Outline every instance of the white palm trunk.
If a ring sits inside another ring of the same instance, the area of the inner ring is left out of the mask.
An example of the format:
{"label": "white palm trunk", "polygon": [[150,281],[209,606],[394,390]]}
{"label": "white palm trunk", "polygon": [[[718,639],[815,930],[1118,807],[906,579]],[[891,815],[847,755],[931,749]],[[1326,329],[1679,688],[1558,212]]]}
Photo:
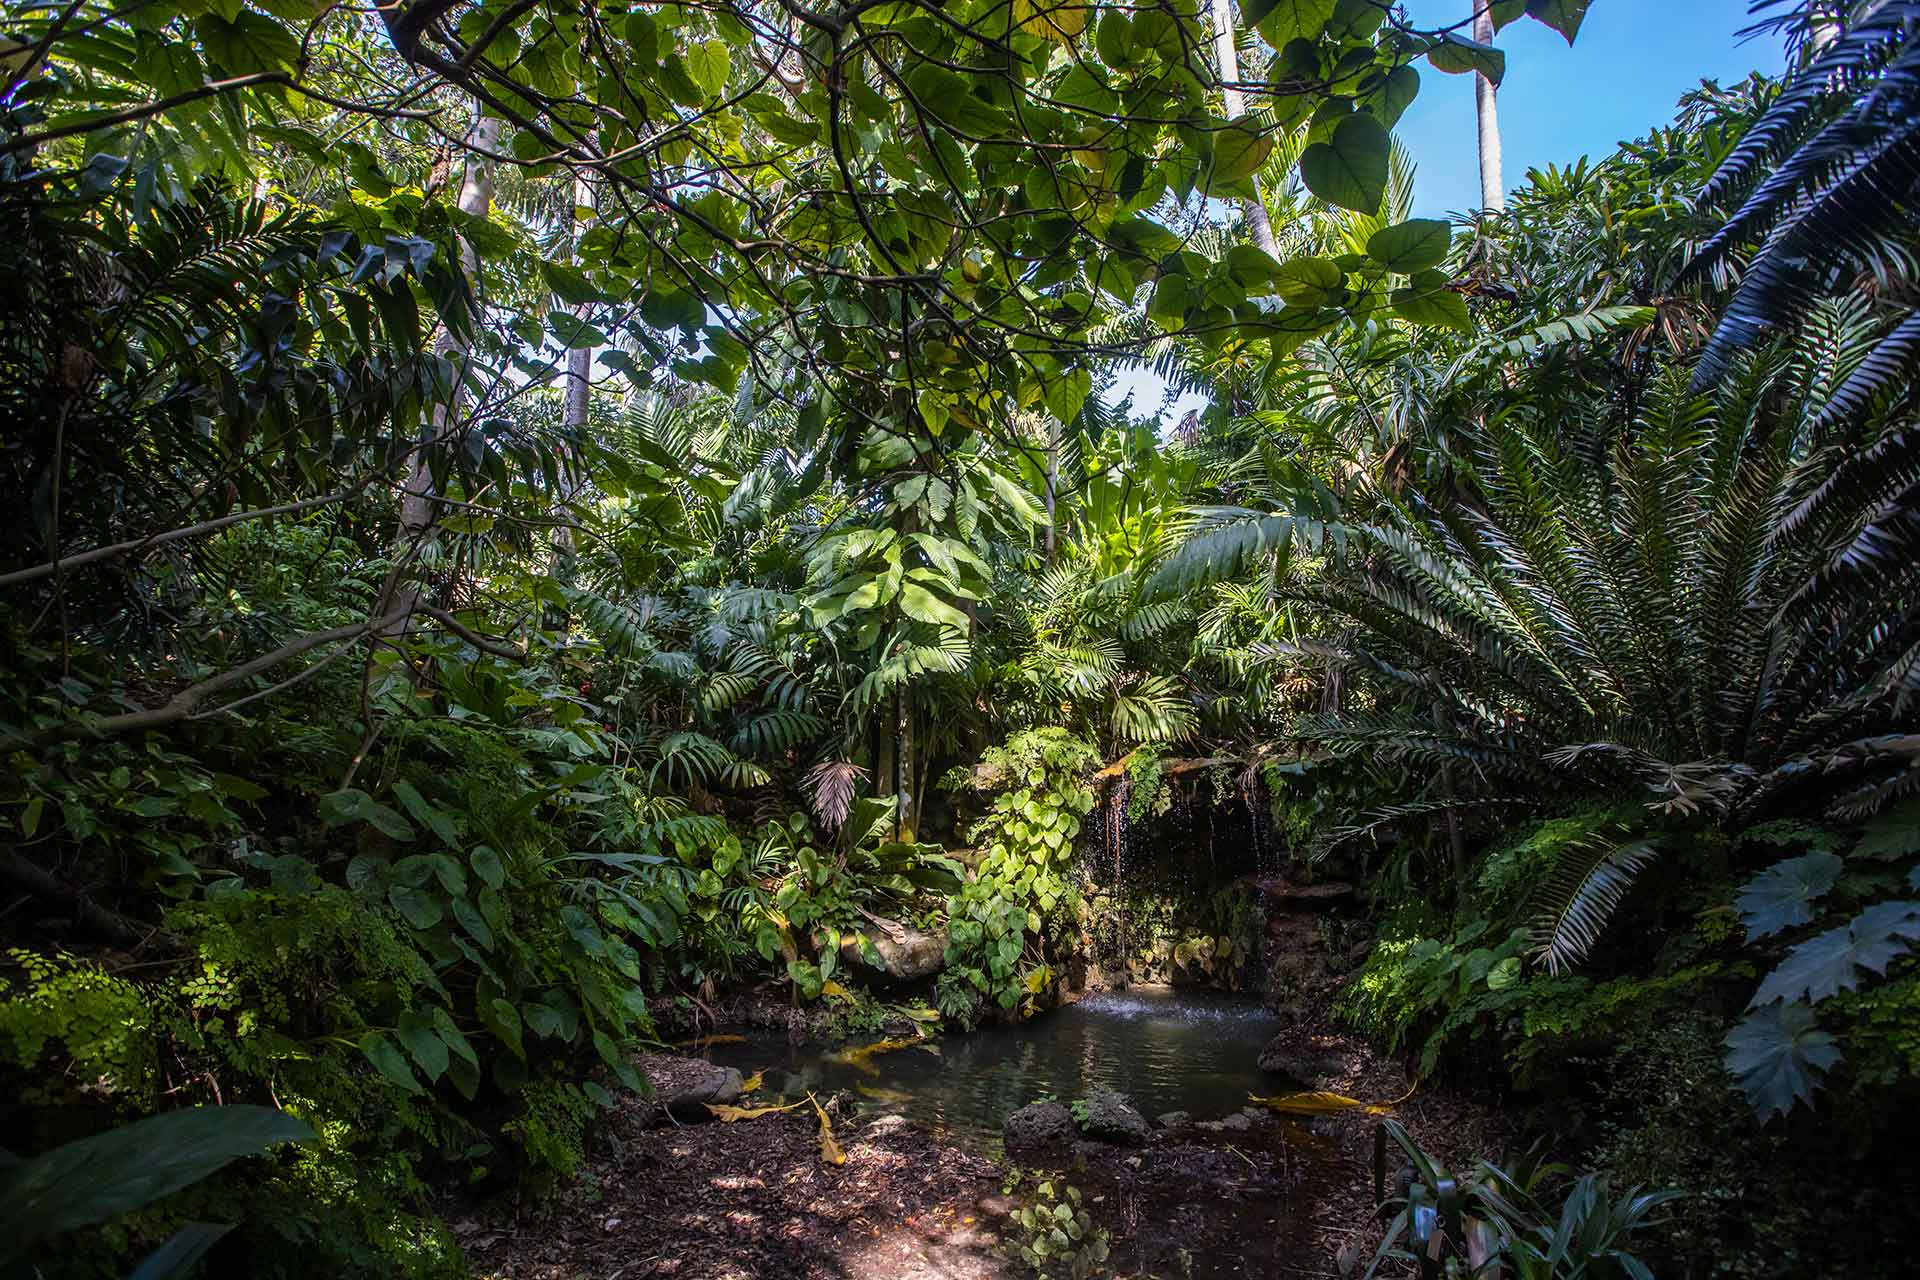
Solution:
{"label": "white palm trunk", "polygon": [[[1215,50],[1219,65],[1226,116],[1231,120],[1244,113],[1244,98],[1234,85],[1240,80],[1231,0],[1211,0]],[[1256,246],[1277,260],[1279,253],[1269,218],[1259,194],[1256,178],[1254,198],[1242,200],[1243,213]]]}
{"label": "white palm trunk", "polygon": [[[1504,211],[1504,188],[1501,169],[1501,148],[1497,114],[1496,87],[1484,74],[1475,72],[1475,81],[1478,134],[1478,149],[1481,191],[1481,207],[1484,212]],[[1495,34],[1491,15],[1483,0],[1471,0],[1474,5],[1473,38],[1479,43],[1491,45]]]}

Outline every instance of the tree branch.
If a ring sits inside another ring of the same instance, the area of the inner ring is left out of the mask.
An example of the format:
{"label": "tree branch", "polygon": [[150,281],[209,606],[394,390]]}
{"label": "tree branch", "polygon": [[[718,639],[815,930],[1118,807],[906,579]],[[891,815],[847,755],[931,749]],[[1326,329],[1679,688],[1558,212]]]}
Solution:
{"label": "tree branch", "polygon": [[424,603],[416,603],[416,611],[427,615],[480,651],[512,661],[525,661],[528,656],[525,651],[482,636],[470,629],[449,612]]}
{"label": "tree branch", "polygon": [[358,487],[271,508],[246,511],[163,533],[104,546],[0,576],[0,589],[9,588],[130,552],[137,552],[216,531],[244,521],[294,513],[338,502],[358,491]]}
{"label": "tree branch", "polygon": [[31,748],[40,749],[66,741],[113,736],[163,727],[186,720],[206,698],[319,646],[360,636],[394,623],[406,615],[404,611],[298,637],[267,654],[181,690],[161,706],[88,721],[74,721],[31,736]]}

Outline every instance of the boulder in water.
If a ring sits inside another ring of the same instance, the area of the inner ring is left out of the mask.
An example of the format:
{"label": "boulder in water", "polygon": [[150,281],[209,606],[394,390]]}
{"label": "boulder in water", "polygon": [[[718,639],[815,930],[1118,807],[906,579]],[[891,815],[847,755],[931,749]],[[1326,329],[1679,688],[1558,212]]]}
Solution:
{"label": "boulder in water", "polygon": [[1096,1090],[1088,1095],[1081,1105],[1084,1117],[1079,1126],[1082,1134],[1091,1140],[1127,1145],[1142,1145],[1149,1139],[1150,1129],[1144,1116],[1119,1094],[1106,1090]]}
{"label": "boulder in water", "polygon": [[866,968],[894,981],[905,982],[919,981],[936,975],[942,970],[947,940],[944,931],[926,932],[902,925],[870,930],[866,935],[872,942],[874,959],[867,958],[858,936],[848,938],[842,943],[841,956],[845,963]]}
{"label": "boulder in water", "polygon": [[1071,1141],[1075,1133],[1073,1116],[1067,1107],[1057,1102],[1043,1101],[1028,1104],[1008,1116],[1003,1125],[1003,1137],[1008,1149],[1028,1149],[1065,1144]]}
{"label": "boulder in water", "polygon": [[1278,1074],[1312,1089],[1325,1089],[1344,1078],[1346,1063],[1340,1055],[1300,1045],[1296,1039],[1283,1033],[1270,1040],[1257,1059],[1260,1069]]}

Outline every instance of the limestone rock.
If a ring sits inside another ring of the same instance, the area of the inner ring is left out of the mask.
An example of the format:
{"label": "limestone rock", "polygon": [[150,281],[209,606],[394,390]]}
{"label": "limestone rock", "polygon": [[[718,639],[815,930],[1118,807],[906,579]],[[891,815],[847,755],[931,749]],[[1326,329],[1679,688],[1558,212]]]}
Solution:
{"label": "limestone rock", "polygon": [[863,1137],[873,1137],[905,1132],[912,1126],[905,1116],[897,1114],[888,1114],[876,1118],[867,1124],[862,1134]]}
{"label": "limestone rock", "polygon": [[672,1092],[664,1093],[655,1102],[645,1121],[649,1126],[671,1121],[684,1124],[705,1122],[714,1118],[708,1104],[735,1104],[744,1095],[744,1080],[739,1070],[704,1064],[709,1070],[690,1081],[677,1083]]}
{"label": "limestone rock", "polygon": [[1085,1137],[1098,1141],[1127,1145],[1142,1145],[1149,1139],[1150,1130],[1146,1120],[1122,1095],[1106,1090],[1095,1090],[1084,1099],[1085,1118],[1080,1122],[1080,1131]]}
{"label": "limestone rock", "polygon": [[1003,1136],[1008,1149],[1025,1149],[1067,1144],[1075,1135],[1073,1116],[1066,1106],[1057,1102],[1035,1102],[1021,1108],[1008,1116],[1003,1125]]}
{"label": "limestone rock", "polygon": [[1216,1133],[1229,1132],[1244,1132],[1253,1128],[1253,1120],[1243,1112],[1236,1112],[1217,1120],[1200,1122],[1194,1127]]}
{"label": "limestone rock", "polygon": [[1346,1063],[1339,1054],[1300,1045],[1283,1034],[1270,1041],[1260,1054],[1258,1061],[1260,1069],[1278,1074],[1313,1089],[1324,1089],[1344,1078]]}
{"label": "limestone rock", "polygon": [[895,930],[875,928],[866,932],[878,961],[877,965],[866,956],[859,936],[849,937],[842,942],[841,957],[845,963],[900,982],[918,981],[937,975],[943,967],[947,939],[944,931],[926,932],[902,925]]}

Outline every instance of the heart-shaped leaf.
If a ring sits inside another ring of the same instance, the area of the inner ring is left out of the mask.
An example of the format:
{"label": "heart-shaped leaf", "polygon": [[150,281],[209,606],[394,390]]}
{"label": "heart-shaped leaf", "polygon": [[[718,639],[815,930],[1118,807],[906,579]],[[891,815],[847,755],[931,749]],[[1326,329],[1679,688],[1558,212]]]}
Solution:
{"label": "heart-shaped leaf", "polygon": [[1373,115],[1356,112],[1339,121],[1330,140],[1309,146],[1300,159],[1300,174],[1311,193],[1332,204],[1369,215],[1378,211],[1387,186],[1391,144],[1388,129]]}
{"label": "heart-shaped leaf", "polygon": [[1438,266],[1445,259],[1451,243],[1451,226],[1444,221],[1432,219],[1414,219],[1383,228],[1369,237],[1366,247],[1368,256],[1390,271],[1408,274]]}

